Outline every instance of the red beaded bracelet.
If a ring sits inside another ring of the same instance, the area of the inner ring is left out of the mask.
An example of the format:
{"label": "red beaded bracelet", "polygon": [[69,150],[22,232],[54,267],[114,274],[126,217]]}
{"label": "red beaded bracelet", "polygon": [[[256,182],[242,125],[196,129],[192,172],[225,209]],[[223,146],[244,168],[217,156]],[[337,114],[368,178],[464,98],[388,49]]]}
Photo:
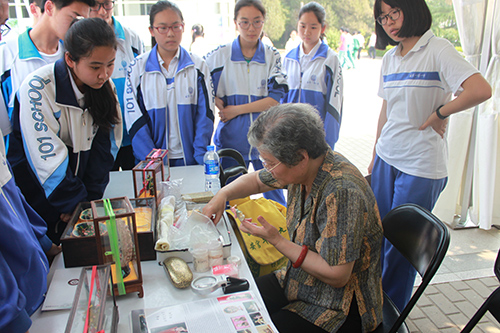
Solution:
{"label": "red beaded bracelet", "polygon": [[302,250],[296,262],[292,264],[292,267],[295,268],[299,268],[302,264],[308,252],[308,248],[307,245],[303,245],[302,248]]}

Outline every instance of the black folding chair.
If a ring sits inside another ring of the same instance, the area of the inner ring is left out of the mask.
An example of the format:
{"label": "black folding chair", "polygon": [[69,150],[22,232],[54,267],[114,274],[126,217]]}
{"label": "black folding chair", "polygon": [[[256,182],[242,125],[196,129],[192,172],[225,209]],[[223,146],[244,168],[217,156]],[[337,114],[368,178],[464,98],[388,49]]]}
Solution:
{"label": "black folding chair", "polygon": [[[492,292],[492,293],[486,300],[474,315],[460,333],[472,332],[471,331],[477,324],[488,310],[500,324],[500,286]],[[500,249],[495,262],[494,271],[496,276],[500,283]]]}
{"label": "black folding chair", "polygon": [[404,204],[393,209],[385,216],[382,222],[386,239],[413,265],[423,280],[401,313],[384,291],[383,322],[375,332],[409,332],[405,320],[421,296],[435,274],[442,262],[449,246],[449,232],[446,226],[434,215],[426,209],[414,204]]}
{"label": "black folding chair", "polygon": [[222,160],[219,167],[220,171],[219,177],[220,179],[221,187],[225,186],[226,183],[229,178],[234,177],[240,174],[246,174],[248,171],[244,160],[240,152],[234,149],[230,148],[223,148],[217,151],[217,152],[221,160],[224,158],[230,158],[236,161],[237,165],[232,166],[225,169],[222,168]]}

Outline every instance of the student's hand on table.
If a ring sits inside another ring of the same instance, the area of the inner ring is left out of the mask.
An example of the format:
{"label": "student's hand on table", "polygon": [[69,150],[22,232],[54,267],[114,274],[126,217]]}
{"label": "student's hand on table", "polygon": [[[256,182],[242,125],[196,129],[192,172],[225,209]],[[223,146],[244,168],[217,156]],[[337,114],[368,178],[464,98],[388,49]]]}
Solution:
{"label": "student's hand on table", "polygon": [[61,252],[62,252],[62,248],[60,244],[59,246],[53,243],[50,249],[46,252],[46,255],[50,265],[55,257],[55,256]]}
{"label": "student's hand on table", "polygon": [[226,205],[227,199],[225,195],[219,191],[210,201],[207,205],[205,205],[202,211],[202,213],[212,220],[214,224],[217,224],[222,216],[226,207]]}
{"label": "student's hand on table", "polygon": [[448,122],[448,118],[443,120],[442,120],[437,116],[436,112],[433,112],[427,119],[423,125],[418,129],[420,130],[424,130],[429,126],[433,128],[435,132],[441,136],[443,138],[446,131],[447,126]]}
{"label": "student's hand on table", "polygon": [[258,216],[258,220],[262,226],[258,226],[258,225],[246,219],[241,223],[240,227],[241,231],[252,234],[252,235],[263,238],[276,247],[276,246],[281,239],[283,239],[277,228],[270,224],[262,216]]}

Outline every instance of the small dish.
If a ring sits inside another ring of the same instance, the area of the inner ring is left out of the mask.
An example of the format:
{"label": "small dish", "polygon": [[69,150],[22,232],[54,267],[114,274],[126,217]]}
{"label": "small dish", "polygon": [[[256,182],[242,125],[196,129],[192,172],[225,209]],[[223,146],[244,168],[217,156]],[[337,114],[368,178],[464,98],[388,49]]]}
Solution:
{"label": "small dish", "polygon": [[82,220],[86,221],[94,219],[93,218],[92,212],[91,208],[88,208],[84,210],[80,213],[79,219]]}
{"label": "small dish", "polygon": [[[81,222],[77,224],[76,224],[72,232],[73,236],[78,237],[90,237],[95,236],[94,226],[94,222]],[[107,232],[107,228],[105,224],[101,222],[99,222],[99,227],[101,234],[101,235],[105,235]]]}

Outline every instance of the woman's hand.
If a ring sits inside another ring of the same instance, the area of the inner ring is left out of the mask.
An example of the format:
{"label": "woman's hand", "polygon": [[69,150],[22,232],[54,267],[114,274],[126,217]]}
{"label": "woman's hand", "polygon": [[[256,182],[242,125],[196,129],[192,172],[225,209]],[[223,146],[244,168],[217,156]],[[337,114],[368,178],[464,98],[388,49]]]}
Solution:
{"label": "woman's hand", "polygon": [[374,163],[375,158],[373,157],[368,167],[368,174],[372,174]]}
{"label": "woman's hand", "polygon": [[266,240],[271,244],[276,247],[277,247],[280,241],[284,239],[279,232],[274,226],[270,224],[261,216],[259,216],[258,219],[262,226],[259,226],[251,222],[246,219],[242,222],[240,227],[241,231],[249,233],[255,236],[260,237]]}
{"label": "woman's hand", "polygon": [[72,215],[70,214],[61,213],[60,216],[60,220],[61,220],[66,223],[68,223]]}
{"label": "woman's hand", "polygon": [[224,102],[219,97],[215,97],[215,103],[216,107],[220,110],[224,109]]}
{"label": "woman's hand", "polygon": [[222,216],[226,207],[227,197],[221,192],[223,191],[219,191],[210,201],[207,205],[203,208],[202,213],[208,217],[212,220],[214,224],[217,224]]}
{"label": "woman's hand", "polygon": [[49,262],[49,266],[52,263],[56,255],[62,252],[62,248],[60,244],[59,246],[53,243],[51,247],[46,253],[47,258]]}
{"label": "woman's hand", "polygon": [[234,105],[230,105],[222,109],[219,109],[219,116],[222,122],[226,122],[238,116],[239,115],[238,108],[239,106]]}
{"label": "woman's hand", "polygon": [[437,134],[438,134],[443,138],[446,131],[446,128],[448,123],[448,119],[441,120],[434,111],[427,119],[423,125],[418,129],[420,130],[424,130],[428,127],[431,126]]}

